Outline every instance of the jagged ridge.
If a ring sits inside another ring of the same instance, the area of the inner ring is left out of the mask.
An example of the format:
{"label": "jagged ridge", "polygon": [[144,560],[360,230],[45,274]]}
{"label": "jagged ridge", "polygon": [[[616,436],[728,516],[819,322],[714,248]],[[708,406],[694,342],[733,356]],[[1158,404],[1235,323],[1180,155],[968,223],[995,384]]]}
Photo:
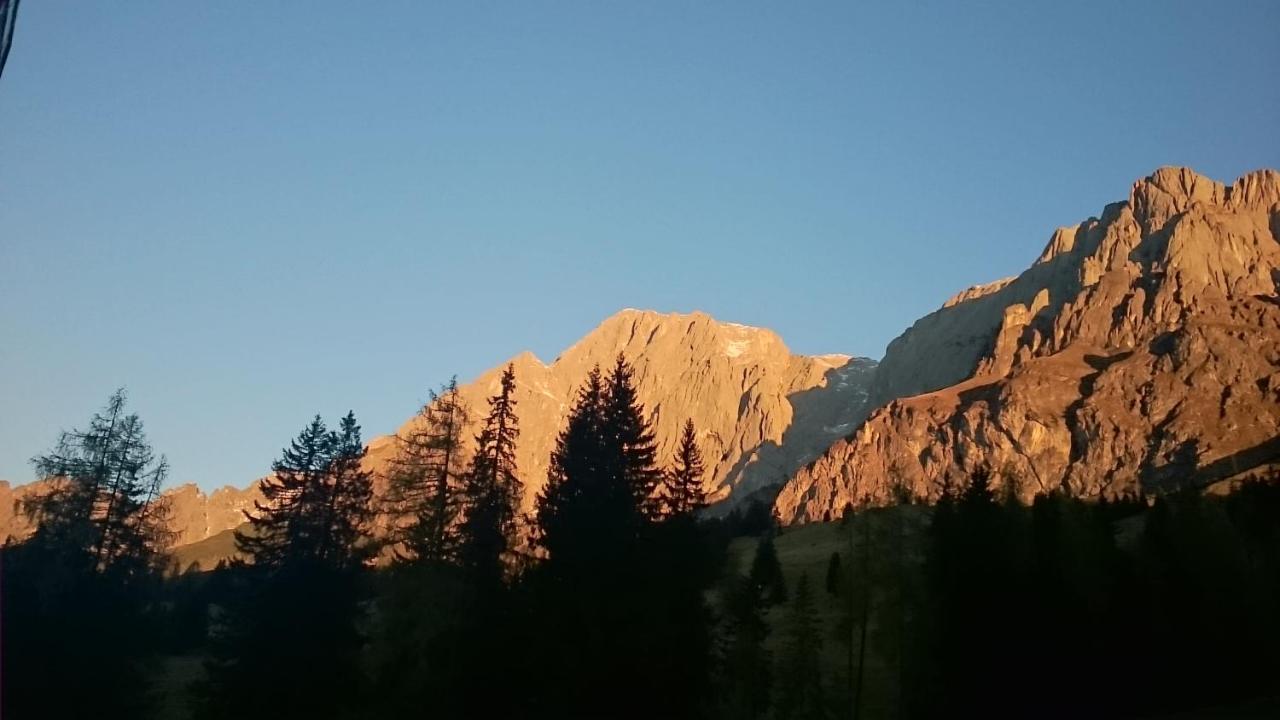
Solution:
{"label": "jagged ridge", "polygon": [[1128,201],[1107,206],[1101,216],[1056,232],[1037,261],[1019,277],[964,292],[893,341],[875,376],[873,403],[882,404],[858,430],[792,479],[778,496],[776,510],[785,521],[816,520],[848,503],[885,502],[899,492],[930,500],[980,467],[994,472],[1024,498],[1059,487],[1084,498],[1125,494],[1183,483],[1207,484],[1255,472],[1279,461],[1280,401],[1280,175],[1270,169],[1246,175],[1228,187],[1183,168],[1164,168],[1134,185]]}

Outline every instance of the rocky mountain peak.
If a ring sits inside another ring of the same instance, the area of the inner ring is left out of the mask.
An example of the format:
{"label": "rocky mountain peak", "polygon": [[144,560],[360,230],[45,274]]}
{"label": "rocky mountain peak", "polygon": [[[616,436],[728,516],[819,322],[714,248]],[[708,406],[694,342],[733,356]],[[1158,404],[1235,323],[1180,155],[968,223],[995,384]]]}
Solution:
{"label": "rocky mountain peak", "polygon": [[[516,457],[526,486],[525,505],[529,510],[544,482],[553,444],[587,372],[596,364],[607,370],[621,352],[633,364],[638,394],[651,416],[663,461],[672,456],[684,419],[694,420],[708,468],[706,486],[716,499],[738,498],[767,485],[776,485],[850,429],[865,413],[868,388],[876,363],[840,354],[807,356],[793,354],[772,330],[719,321],[704,312],[668,313],[627,308],[606,319],[546,365],[528,352],[511,359],[516,367],[516,401],[522,429]],[[477,418],[484,412],[487,397],[496,392],[503,363],[459,389]],[[377,470],[389,460],[395,444],[385,437],[370,443],[369,463]]]}
{"label": "rocky mountain peak", "polygon": [[834,445],[814,466],[800,472],[778,498],[778,511],[787,519],[812,519],[843,503],[883,500],[902,487],[927,499],[980,466],[1004,473],[1022,497],[1060,488],[1085,497],[1155,490],[1173,481],[1206,484],[1252,472],[1280,460],[1280,300],[1280,175],[1270,170],[1250,173],[1228,187],[1183,168],[1162,168],[1134,185],[1128,201],[1107,206],[1100,216],[1055,232],[1037,262],[1014,279],[969,290],[918,322],[891,343],[874,379],[873,405],[881,405],[851,439]]}

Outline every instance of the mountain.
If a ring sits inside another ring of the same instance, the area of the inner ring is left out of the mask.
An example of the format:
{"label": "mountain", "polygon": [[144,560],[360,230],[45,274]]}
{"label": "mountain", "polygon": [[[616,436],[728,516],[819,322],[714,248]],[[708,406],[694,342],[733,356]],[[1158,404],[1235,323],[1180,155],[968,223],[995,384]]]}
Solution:
{"label": "mountain", "polygon": [[[672,458],[686,417],[694,420],[707,466],[706,487],[714,499],[734,501],[767,486],[780,484],[865,417],[869,386],[876,362],[842,355],[804,356],[791,353],[779,336],[769,330],[718,321],[703,313],[672,314],[626,309],[609,318],[548,364],[526,351],[509,361],[515,366],[517,411],[522,429],[516,457],[525,486],[524,507],[529,510],[545,481],[550,454],[576,393],[594,364],[608,371],[620,352],[633,364],[638,395],[650,413],[662,463]],[[487,397],[496,393],[503,363],[459,389],[478,421],[487,409]],[[395,451],[392,437],[371,441],[367,462],[376,469],[383,468]],[[413,427],[413,418],[400,429],[401,434]],[[479,428],[469,428],[468,439]]]}
{"label": "mountain", "polygon": [[[526,352],[512,358],[517,380],[516,397],[521,433],[516,455],[525,489],[524,508],[529,510],[545,481],[550,453],[579,387],[595,363],[609,369],[620,352],[634,365],[638,396],[650,412],[663,464],[671,460],[685,418],[694,420],[707,466],[706,487],[715,499],[733,502],[764,487],[778,485],[863,419],[876,362],[842,355],[804,356],[791,353],[778,335],[768,330],[717,321],[704,313],[666,314],[627,309],[609,318],[549,364]],[[243,522],[243,513],[260,495],[255,481],[245,488],[225,487],[207,494],[190,484],[166,490],[178,547],[215,538]],[[472,409],[473,422],[464,435],[471,444],[506,362],[458,389]],[[24,537],[31,529],[13,511],[17,499],[40,488],[40,482],[12,488],[0,482],[0,536]],[[393,436],[383,436],[369,442],[366,466],[379,473],[396,452]],[[399,431],[410,430],[417,419],[410,418]]]}
{"label": "mountain", "polygon": [[785,522],[816,520],[851,503],[884,503],[900,493],[931,501],[978,469],[986,469],[1024,500],[1056,488],[1086,498],[1122,496],[1191,484],[1202,487],[1280,467],[1280,174],[1269,169],[1245,175],[1228,187],[1183,168],[1163,168],[1133,185],[1128,201],[1108,205],[1099,217],[1055,232],[1037,261],[1021,275],[963,291],[894,340],[875,373],[870,402],[876,408],[861,426],[791,478],[776,499],[775,510]]}

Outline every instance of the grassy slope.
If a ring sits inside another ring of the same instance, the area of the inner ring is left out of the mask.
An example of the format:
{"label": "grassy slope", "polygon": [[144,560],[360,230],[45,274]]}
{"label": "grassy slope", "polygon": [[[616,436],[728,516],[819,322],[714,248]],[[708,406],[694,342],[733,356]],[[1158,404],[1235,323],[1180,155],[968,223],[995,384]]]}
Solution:
{"label": "grassy slope", "polygon": [[190,569],[207,571],[214,569],[221,560],[237,557],[234,539],[234,530],[226,530],[197,542],[173,548],[170,554],[180,571],[186,571]]}

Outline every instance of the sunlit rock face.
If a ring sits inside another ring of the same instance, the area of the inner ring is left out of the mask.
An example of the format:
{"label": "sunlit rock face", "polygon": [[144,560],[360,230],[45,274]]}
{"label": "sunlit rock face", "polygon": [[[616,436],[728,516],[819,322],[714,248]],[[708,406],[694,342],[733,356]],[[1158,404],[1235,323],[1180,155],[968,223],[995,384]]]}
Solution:
{"label": "sunlit rock face", "polygon": [[[685,419],[693,419],[707,467],[705,486],[715,499],[731,504],[762,487],[779,484],[864,419],[869,388],[876,364],[871,360],[840,355],[808,356],[792,354],[778,335],[769,330],[718,321],[703,313],[673,314],[625,309],[607,320],[548,364],[525,352],[509,361],[515,366],[517,410],[522,428],[516,456],[525,487],[524,506],[529,510],[545,482],[550,455],[578,391],[593,366],[599,365],[607,372],[620,352],[633,364],[638,395],[651,416],[662,462],[670,462]],[[497,392],[503,363],[459,389],[477,420],[487,410],[487,398]],[[376,469],[383,468],[395,449],[390,437],[370,443],[369,464]],[[400,432],[412,428],[413,419]]]}
{"label": "sunlit rock face", "polygon": [[1188,484],[1204,485],[1258,473],[1280,464],[1280,173],[1268,170],[1250,173],[1228,187],[1183,168],[1163,168],[1134,185],[1128,201],[1107,206],[1100,217],[1055,232],[1038,260],[1018,277],[965,291],[916,324],[891,344],[871,387],[874,410],[860,427],[791,479],[776,500],[775,510],[787,523],[816,520],[849,504],[882,503],[903,495],[931,501],[978,469],[987,469],[1021,498],[1060,488],[1081,497],[1118,496]]}
{"label": "sunlit rock face", "polygon": [[228,529],[235,528],[245,521],[245,512],[253,510],[255,501],[262,501],[262,496],[258,489],[258,484],[254,482],[244,489],[228,486],[223,487],[206,494],[193,484],[185,484],[169,490],[163,495],[169,504],[170,525],[175,533],[174,545],[183,545],[198,541]]}
{"label": "sunlit rock face", "polygon": [[[843,355],[807,356],[792,354],[775,332],[718,321],[703,313],[667,314],[626,309],[608,319],[549,364],[526,352],[511,359],[517,380],[515,396],[521,431],[516,455],[524,487],[524,509],[529,511],[545,482],[550,454],[579,388],[593,365],[609,370],[620,352],[633,364],[639,397],[651,415],[663,464],[670,461],[685,419],[694,420],[707,468],[704,485],[723,510],[754,491],[778,485],[864,419],[875,362]],[[190,484],[166,491],[177,545],[189,544],[238,526],[260,495],[256,481],[244,489],[226,487],[207,494]],[[504,362],[459,389],[471,409],[473,421],[465,433],[468,454],[490,396],[496,393]],[[15,499],[40,487],[39,483],[13,488],[0,483],[0,531],[25,538],[31,527],[13,513]],[[372,439],[365,464],[375,472],[377,489],[385,487],[384,472],[397,447],[391,436]],[[408,420],[400,432],[411,429],[417,419]]]}
{"label": "sunlit rock face", "polygon": [[[160,497],[167,509],[173,545],[189,544],[238,526],[245,521],[243,512],[252,509],[254,501],[262,498],[256,481],[244,489],[228,486],[206,494],[193,484],[186,484],[167,489]],[[23,540],[35,529],[32,523],[21,511],[21,502],[44,492],[50,487],[47,482],[39,481],[13,487],[0,480],[0,543],[10,540]]]}

